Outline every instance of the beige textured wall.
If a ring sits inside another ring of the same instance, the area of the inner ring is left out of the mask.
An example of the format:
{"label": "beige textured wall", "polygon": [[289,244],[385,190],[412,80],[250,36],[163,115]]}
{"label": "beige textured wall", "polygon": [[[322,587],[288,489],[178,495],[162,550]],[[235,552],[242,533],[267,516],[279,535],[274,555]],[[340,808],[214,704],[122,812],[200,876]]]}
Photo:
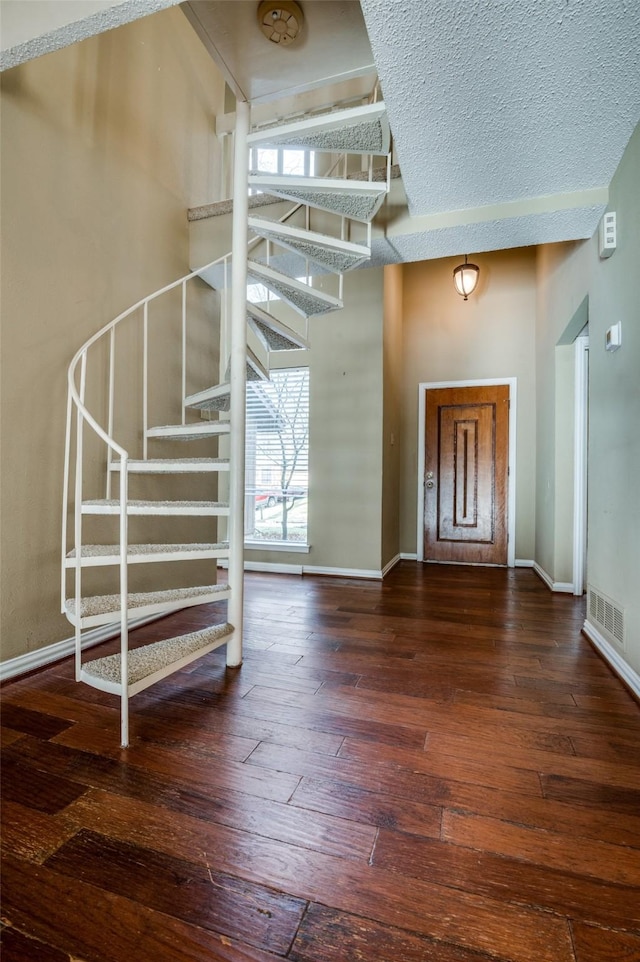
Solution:
{"label": "beige textured wall", "polygon": [[382,500],[382,568],[390,563],[400,553],[400,471],[401,433],[402,351],[403,317],[403,265],[392,265],[384,268],[384,318],[383,341],[383,477]]}
{"label": "beige textured wall", "polygon": [[[370,268],[358,270],[344,276],[344,307],[342,311],[311,319],[309,323],[310,350],[282,356],[277,366],[309,365],[310,374],[309,503],[308,537],[311,548],[308,554],[276,551],[248,550],[247,561],[375,571],[381,568],[382,483],[382,404],[383,270]],[[331,279],[324,284],[330,291]]]}
{"label": "beige textured wall", "polygon": [[[589,499],[587,576],[589,582],[621,605],[625,612],[626,650],[623,656],[640,675],[640,501],[637,494],[640,471],[640,313],[637,291],[637,258],[640,242],[640,130],[638,125],[610,186],[609,208],[618,212],[618,248],[609,261],[598,261],[597,270],[590,274],[589,306],[590,356],[589,389],[590,405],[588,471]],[[607,327],[621,320],[623,345],[619,351],[610,354],[603,349]]]}
{"label": "beige textured wall", "polygon": [[[59,549],[67,366],[76,349],[103,324],[142,297],[188,271],[187,207],[213,200],[219,179],[213,119],[224,88],[219,74],[179,9],[171,9],[7,71],[2,77],[2,653],[4,660],[68,637],[73,631],[59,612]],[[215,296],[203,287],[192,295],[209,315],[215,310]],[[160,352],[161,371],[175,375],[175,360]],[[123,383],[140,381],[123,369]]]}
{"label": "beige textured wall", "polygon": [[[552,375],[554,347],[588,295],[589,343],[588,555],[586,580],[624,609],[627,648],[618,652],[638,674],[640,670],[640,504],[636,492],[640,466],[640,317],[636,288],[636,262],[640,239],[640,128],[636,129],[609,188],[609,209],[618,212],[617,249],[610,259],[599,260],[597,235],[584,243],[543,248],[539,258],[540,290],[544,294],[539,303],[537,368],[545,374],[538,386],[538,419],[541,435],[554,437],[554,410],[549,408],[548,395],[553,393]],[[549,554],[549,546],[555,534],[554,519],[540,491],[546,484],[546,476],[538,475],[537,551]],[[622,321],[623,347],[613,354],[604,350],[605,330],[616,321]]]}
{"label": "beige textured wall", "polygon": [[479,284],[472,298],[465,303],[455,291],[451,273],[460,259],[444,259],[405,265],[403,271],[404,324],[403,329],[401,534],[401,552],[415,553],[417,545],[418,454],[418,383],[423,382],[517,377],[518,403],[516,469],[516,559],[533,559],[535,519],[534,488],[535,462],[535,354],[536,269],[535,250],[527,248],[479,255],[473,258],[481,268]]}

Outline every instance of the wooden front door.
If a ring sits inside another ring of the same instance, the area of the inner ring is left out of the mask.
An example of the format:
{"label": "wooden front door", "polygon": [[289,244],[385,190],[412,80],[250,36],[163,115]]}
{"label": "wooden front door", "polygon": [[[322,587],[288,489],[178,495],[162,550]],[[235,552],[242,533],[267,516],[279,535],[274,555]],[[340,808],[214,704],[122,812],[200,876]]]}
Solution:
{"label": "wooden front door", "polygon": [[508,476],[509,385],[493,386],[427,389],[426,394],[424,492],[424,560],[429,561],[507,565],[507,498]]}

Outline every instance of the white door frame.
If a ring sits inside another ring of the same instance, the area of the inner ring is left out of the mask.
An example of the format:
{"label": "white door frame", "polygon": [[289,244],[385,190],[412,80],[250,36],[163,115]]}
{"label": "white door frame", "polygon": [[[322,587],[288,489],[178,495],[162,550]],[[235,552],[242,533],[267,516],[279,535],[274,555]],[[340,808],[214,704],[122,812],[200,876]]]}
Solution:
{"label": "white door frame", "polygon": [[517,405],[517,378],[509,378],[468,380],[460,381],[420,382],[418,386],[419,395],[418,442],[418,476],[417,561],[424,561],[424,487],[426,391],[431,389],[476,387],[505,385],[509,387],[509,436],[508,467],[507,528],[507,567],[515,567],[515,518],[516,496],[516,427]]}
{"label": "white door frame", "polygon": [[588,334],[581,334],[574,340],[574,500],[573,535],[573,594],[580,597],[584,592],[586,577],[587,530],[587,457],[588,435],[588,374],[589,340]]}

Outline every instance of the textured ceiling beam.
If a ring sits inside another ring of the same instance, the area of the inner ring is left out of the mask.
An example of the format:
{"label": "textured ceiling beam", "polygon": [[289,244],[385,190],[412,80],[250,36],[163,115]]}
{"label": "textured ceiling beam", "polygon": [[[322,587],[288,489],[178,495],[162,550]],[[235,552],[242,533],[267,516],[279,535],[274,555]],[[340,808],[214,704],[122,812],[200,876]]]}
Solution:
{"label": "textured ceiling beam", "polygon": [[381,266],[385,264],[404,263],[458,256],[462,253],[477,254],[485,252],[567,241],[583,240],[591,237],[605,209],[605,205],[590,206],[518,215],[507,218],[455,224],[429,229],[411,229],[411,219],[407,223],[407,230],[403,233],[381,235],[372,239],[372,266]]}
{"label": "textured ceiling beam", "polygon": [[45,4],[25,3],[21,0],[2,0],[2,49],[0,53],[0,70],[6,70],[28,61],[177,4],[179,0],[77,0],[73,3],[51,3]]}
{"label": "textured ceiling beam", "polygon": [[[573,211],[580,212],[590,209],[602,211],[608,202],[608,187],[602,187],[585,190],[534,197],[464,209],[444,211],[427,215],[413,216],[409,214],[405,199],[402,195],[403,188],[401,183],[393,184],[390,203],[396,215],[385,224],[384,231],[387,236],[391,237],[420,232],[469,226],[500,221],[504,219],[525,218],[561,211],[569,212]],[[376,235],[376,224],[374,220],[374,238]]]}

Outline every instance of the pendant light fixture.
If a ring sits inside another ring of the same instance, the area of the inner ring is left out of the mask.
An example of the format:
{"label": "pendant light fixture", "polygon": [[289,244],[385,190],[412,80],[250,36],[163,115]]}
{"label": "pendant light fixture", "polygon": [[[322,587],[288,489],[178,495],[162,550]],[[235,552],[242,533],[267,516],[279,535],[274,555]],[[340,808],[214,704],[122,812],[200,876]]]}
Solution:
{"label": "pendant light fixture", "polygon": [[461,264],[454,268],[453,273],[454,284],[457,291],[463,298],[466,301],[471,293],[472,294],[476,287],[479,275],[479,268],[476,264],[468,263],[468,257],[466,254],[464,264]]}

